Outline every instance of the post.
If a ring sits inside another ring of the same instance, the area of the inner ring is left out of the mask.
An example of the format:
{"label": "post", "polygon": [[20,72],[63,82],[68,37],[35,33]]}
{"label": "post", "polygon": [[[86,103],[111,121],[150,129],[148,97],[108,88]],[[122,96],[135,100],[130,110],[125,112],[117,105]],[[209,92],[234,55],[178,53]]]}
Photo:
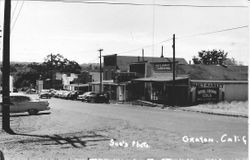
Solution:
{"label": "post", "polygon": [[2,77],[2,97],[3,101],[2,106],[2,129],[8,133],[12,132],[11,131],[10,126],[10,92],[9,94],[10,88],[9,84],[10,68],[10,23],[11,17],[10,19],[11,13],[11,0],[5,0],[4,17],[4,23],[3,42],[3,61],[2,72],[3,76]]}
{"label": "post", "polygon": [[50,70],[51,74],[50,75],[50,88],[53,88],[53,57],[52,59],[53,56],[51,52],[50,59],[51,63]]}
{"label": "post", "polygon": [[100,88],[99,92],[102,93],[102,67],[101,56],[101,52],[104,50],[102,49],[97,50],[99,51],[100,55],[99,59],[100,57],[100,68],[99,66],[100,72]]}
{"label": "post", "polygon": [[164,49],[162,45],[161,50],[161,58],[164,58],[163,51]]}
{"label": "post", "polygon": [[142,60],[144,63],[144,49],[142,49]]}
{"label": "post", "polygon": [[175,99],[176,101],[175,96],[175,75],[176,77],[175,72],[175,34],[173,34],[173,47],[172,45],[173,49],[173,64],[172,62],[173,68],[173,74],[172,89],[172,99],[173,97],[172,101],[172,105],[174,108],[175,104]]}

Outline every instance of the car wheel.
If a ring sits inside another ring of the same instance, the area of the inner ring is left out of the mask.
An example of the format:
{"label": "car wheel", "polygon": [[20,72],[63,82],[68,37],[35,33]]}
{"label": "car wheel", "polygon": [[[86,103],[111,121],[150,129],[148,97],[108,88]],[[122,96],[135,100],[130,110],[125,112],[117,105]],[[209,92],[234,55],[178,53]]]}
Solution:
{"label": "car wheel", "polygon": [[91,103],[95,103],[95,101],[93,97],[91,100]]}
{"label": "car wheel", "polygon": [[29,109],[31,110],[28,110],[29,115],[37,115],[38,111],[39,110],[33,109]]}

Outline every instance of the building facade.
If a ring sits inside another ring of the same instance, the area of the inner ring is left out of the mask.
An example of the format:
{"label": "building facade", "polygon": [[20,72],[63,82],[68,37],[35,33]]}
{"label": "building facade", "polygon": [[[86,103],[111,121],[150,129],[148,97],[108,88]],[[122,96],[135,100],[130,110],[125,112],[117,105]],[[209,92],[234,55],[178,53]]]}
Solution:
{"label": "building facade", "polygon": [[[116,54],[112,55],[110,55],[104,56],[103,76],[103,79],[106,80],[112,80],[115,75],[115,73],[120,72],[130,72],[130,64],[132,63],[143,62],[145,61],[150,63],[153,62],[172,62],[173,60],[172,58],[156,57],[145,57],[127,56],[119,56]],[[176,60],[178,63],[179,64],[188,64],[184,58],[176,58]]]}
{"label": "building facade", "polygon": [[190,86],[191,85],[190,95],[192,104],[209,103],[215,103],[223,101],[231,102],[232,101],[247,101],[248,99],[248,81],[238,81],[212,80],[191,80]]}

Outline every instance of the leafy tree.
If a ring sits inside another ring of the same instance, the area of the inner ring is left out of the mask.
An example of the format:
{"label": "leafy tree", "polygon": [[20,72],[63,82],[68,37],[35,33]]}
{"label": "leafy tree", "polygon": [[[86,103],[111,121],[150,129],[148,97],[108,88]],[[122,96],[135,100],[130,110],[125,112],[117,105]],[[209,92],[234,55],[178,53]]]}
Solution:
{"label": "leafy tree", "polygon": [[36,70],[30,69],[32,70],[27,71],[29,70],[18,72],[15,76],[16,78],[15,79],[14,86],[17,88],[28,87],[37,85],[36,84],[36,80],[39,79],[40,73]]}
{"label": "leafy tree", "polygon": [[52,71],[68,73],[75,73],[79,74],[81,70],[81,69],[80,65],[76,62],[75,61],[71,61],[59,54],[49,54],[51,55],[47,55],[47,58],[46,56],[45,60],[42,65],[44,66],[47,71]]}
{"label": "leafy tree", "polygon": [[92,77],[88,71],[82,71],[84,72],[80,72],[82,73],[77,76],[79,77],[72,82],[74,83],[80,83],[84,84],[90,82],[92,82]]}
{"label": "leafy tree", "polygon": [[47,56],[46,57],[43,63],[31,63],[27,65],[24,65],[20,66],[14,65],[12,69],[15,80],[14,85],[17,88],[35,86],[36,82],[36,80],[40,79],[44,80],[48,79],[52,79],[53,74],[57,72],[66,73],[76,73],[76,74],[80,73],[81,69],[80,65],[76,62],[75,61],[71,61],[59,54],[51,54]]}
{"label": "leafy tree", "polygon": [[216,64],[214,65],[219,64],[223,64],[223,63],[227,58],[228,53],[224,52],[224,50],[217,50],[213,49],[215,50],[209,50],[205,51],[207,50],[203,50],[199,52],[198,53],[198,57],[193,57],[193,63],[196,64],[205,64],[207,65]]}

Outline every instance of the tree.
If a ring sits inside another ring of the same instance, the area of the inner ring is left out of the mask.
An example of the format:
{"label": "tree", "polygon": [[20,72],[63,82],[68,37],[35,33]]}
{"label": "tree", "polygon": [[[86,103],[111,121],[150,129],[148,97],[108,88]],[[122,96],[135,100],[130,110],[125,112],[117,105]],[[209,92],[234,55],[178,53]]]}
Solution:
{"label": "tree", "polygon": [[15,75],[15,79],[14,86],[17,88],[28,87],[37,85],[36,84],[36,80],[39,79],[40,74],[39,71],[31,69],[32,70],[27,71],[29,70],[19,72]]}
{"label": "tree", "polygon": [[79,74],[77,79],[76,79],[72,82],[75,83],[79,84],[80,83],[85,84],[89,82],[92,82],[92,77],[88,71],[84,71],[82,72],[80,73],[82,74]]}
{"label": "tree", "polygon": [[[81,68],[79,64],[75,61],[71,61],[59,54],[51,54],[47,56],[46,57],[43,63],[31,63],[27,65],[22,65],[20,66],[14,65],[14,68],[12,68],[13,74],[15,79],[14,86],[17,88],[35,86],[36,82],[36,80],[40,79],[44,80],[53,79],[53,77],[54,73],[58,72],[65,73],[75,73],[77,74],[81,72]],[[16,69],[18,70],[16,72],[15,68]],[[51,80],[51,85],[52,83],[52,81]]]}
{"label": "tree", "polygon": [[219,64],[223,64],[223,63],[227,58],[228,53],[223,50],[217,50],[213,49],[215,50],[209,50],[205,51],[207,50],[203,50],[199,52],[198,53],[198,57],[193,57],[193,63],[196,64],[205,64],[207,65],[216,64],[214,65]]}
{"label": "tree", "polygon": [[47,71],[51,71],[67,73],[75,73],[79,74],[81,70],[81,69],[80,65],[76,62],[75,61],[71,61],[59,54],[51,54],[46,56],[45,60],[42,65],[44,66]]}

